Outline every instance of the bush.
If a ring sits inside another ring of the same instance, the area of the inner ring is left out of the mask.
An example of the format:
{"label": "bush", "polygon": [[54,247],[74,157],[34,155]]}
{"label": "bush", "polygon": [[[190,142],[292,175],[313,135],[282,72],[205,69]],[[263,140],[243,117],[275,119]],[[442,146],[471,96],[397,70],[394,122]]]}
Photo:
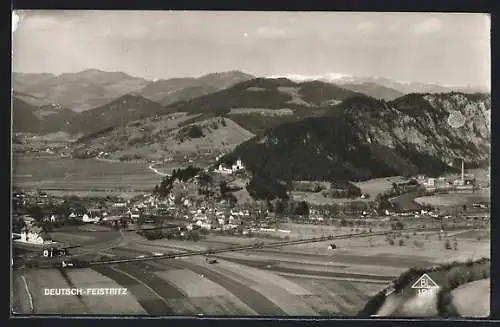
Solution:
{"label": "bush", "polygon": [[451,244],[449,240],[446,240],[445,243],[445,249],[449,250],[453,249],[452,248]]}
{"label": "bush", "polygon": [[399,246],[404,246],[405,244],[405,243],[404,239],[400,239],[399,242]]}
{"label": "bush", "polygon": [[424,247],[424,243],[420,241],[416,240],[412,243],[417,247],[419,248],[423,248]]}
{"label": "bush", "polygon": [[368,301],[364,307],[357,315],[363,317],[369,317],[374,314],[376,314],[381,307],[384,303],[386,299],[385,293],[385,289],[378,293]]}
{"label": "bush", "polygon": [[389,245],[391,245],[391,246],[395,244],[394,240],[391,238],[389,239],[388,240]]}
{"label": "bush", "polygon": [[452,302],[452,296],[450,290],[446,289],[442,289],[438,292],[437,299],[437,308],[439,316],[444,317],[450,317],[455,316],[455,317],[459,316],[459,314]]}

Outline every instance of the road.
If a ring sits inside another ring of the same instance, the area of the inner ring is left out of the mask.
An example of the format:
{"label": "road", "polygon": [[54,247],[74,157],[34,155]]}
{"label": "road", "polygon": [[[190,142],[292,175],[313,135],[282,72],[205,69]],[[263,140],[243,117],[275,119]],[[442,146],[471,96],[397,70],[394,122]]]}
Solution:
{"label": "road", "polygon": [[160,176],[169,176],[169,174],[163,173],[158,170],[155,168],[154,167],[155,164],[153,163],[148,166],[148,169],[152,170],[154,173]]}

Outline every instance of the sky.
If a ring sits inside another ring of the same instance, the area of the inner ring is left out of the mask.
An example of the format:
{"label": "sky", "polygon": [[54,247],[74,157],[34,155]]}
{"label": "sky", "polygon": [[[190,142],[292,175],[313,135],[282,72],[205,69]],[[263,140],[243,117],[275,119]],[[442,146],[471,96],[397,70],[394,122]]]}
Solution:
{"label": "sky", "polygon": [[136,11],[15,11],[13,18],[13,71],[31,73],[50,73],[57,74],[93,68],[108,71],[121,71],[131,75],[151,79],[165,79],[175,77],[196,77],[209,73],[237,70],[258,76],[283,75],[323,75],[329,73],[338,73],[361,77],[370,76],[385,77],[400,81],[433,82],[449,85],[490,86],[490,20],[488,14],[442,13],[273,12]]}

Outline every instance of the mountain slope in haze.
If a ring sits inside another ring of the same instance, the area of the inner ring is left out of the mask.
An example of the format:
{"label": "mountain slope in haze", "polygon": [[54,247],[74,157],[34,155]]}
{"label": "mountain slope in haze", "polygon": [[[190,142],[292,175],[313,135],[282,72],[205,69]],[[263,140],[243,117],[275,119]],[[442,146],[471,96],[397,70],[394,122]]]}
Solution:
{"label": "mountain slope in haze", "polygon": [[186,87],[176,91],[160,99],[159,103],[164,106],[167,106],[173,103],[183,101],[187,101],[202,96],[217,92],[219,88],[211,86],[189,86],[191,87]]}
{"label": "mountain slope in haze", "polygon": [[352,96],[364,96],[363,94],[344,89],[332,84],[315,81],[300,83],[296,83],[286,79],[274,79],[258,78],[237,84],[229,88],[188,101],[180,101],[164,107],[164,112],[180,112],[203,113],[198,119],[201,120],[222,115],[234,121],[250,132],[260,135],[269,129],[287,122],[296,122],[308,117],[321,116],[330,107]]}
{"label": "mountain slope in haze", "polygon": [[404,95],[405,93],[396,90],[391,88],[380,85],[376,83],[370,82],[360,83],[359,84],[351,83],[342,84],[342,87],[353,91],[362,93],[371,97],[382,100],[389,101],[393,100]]}
{"label": "mountain slope in haze", "polygon": [[361,96],[362,94],[341,88],[335,85],[316,81],[300,83],[296,83],[287,79],[275,79],[258,78],[237,84],[229,88],[207,95],[199,97],[190,101],[182,101],[167,106],[168,110],[180,112],[189,112],[206,113],[210,112],[219,114],[228,113],[233,109],[290,109],[295,110],[327,107],[354,96]]}
{"label": "mountain slope in haze", "polygon": [[70,133],[81,133],[88,134],[97,132],[114,126],[126,124],[131,121],[140,119],[156,115],[161,111],[161,105],[155,102],[137,95],[131,94],[127,94],[115,100],[100,107],[77,114],[67,127],[63,130]]}
{"label": "mountain slope in haze", "polygon": [[67,125],[76,115],[76,113],[69,109],[53,104],[48,104],[40,106],[35,106],[14,95],[12,102],[13,132],[20,132],[42,134],[50,133],[59,131]]}
{"label": "mountain slope in haze", "polygon": [[197,115],[188,115],[184,113],[175,113],[175,114],[152,117],[131,122],[125,125],[114,127],[80,139],[75,146],[74,150],[75,154],[87,153],[91,156],[95,156],[101,152],[109,152],[109,158],[122,160],[139,159],[160,160],[171,157],[177,154],[194,154],[198,156],[208,153],[214,153],[213,158],[221,152],[231,151],[238,145],[252,138],[255,135],[247,131],[230,119],[222,117],[216,117],[194,122],[189,121]]}
{"label": "mountain slope in haze", "polygon": [[26,93],[13,91],[12,96],[25,102],[33,106],[37,107],[49,105],[53,105],[47,99],[43,99]]}
{"label": "mountain slope in haze", "polygon": [[[214,92],[254,78],[253,76],[239,71],[230,71],[226,72],[208,74],[198,78],[175,78],[164,80],[160,80],[148,83],[145,87],[138,92],[141,96],[160,103],[163,105],[167,105],[177,101],[188,100]],[[187,92],[182,92],[185,88]]]}
{"label": "mountain slope in haze", "polygon": [[[299,122],[283,124],[258,137],[252,139],[240,145],[230,154],[225,156],[222,161],[230,163],[239,158],[243,160],[251,172],[282,180],[362,180],[371,178],[422,173],[433,175],[456,169],[449,166],[457,167],[462,157],[468,165],[476,165],[490,158],[490,132],[487,120],[491,106],[490,96],[483,94],[470,95],[459,93],[444,94],[413,94],[388,102],[367,97],[357,97],[351,98],[334,107],[324,117],[308,118]],[[451,128],[447,123],[447,117],[453,111],[460,111],[466,118],[466,124],[458,129]]]}
{"label": "mountain slope in haze", "polygon": [[[406,82],[398,81],[383,77],[369,77],[353,76],[345,74],[335,73],[327,73],[323,75],[308,75],[292,74],[276,75],[275,77],[287,78],[297,82],[312,81],[316,80],[336,84],[343,87],[349,88],[350,85],[377,84],[378,86],[395,90],[403,94],[414,93],[447,93],[451,92],[474,93],[490,93],[490,88],[483,86],[449,86],[436,83]],[[376,98],[385,99],[381,96],[377,96],[365,93]]]}
{"label": "mountain slope in haze", "polygon": [[90,69],[75,73],[65,73],[57,76],[50,74],[35,74],[13,73],[13,91],[29,94],[35,97],[46,100],[52,103],[56,103],[73,110],[80,112],[103,105],[121,96],[142,88],[149,82],[144,79],[131,76],[121,72],[106,72],[94,69]]}

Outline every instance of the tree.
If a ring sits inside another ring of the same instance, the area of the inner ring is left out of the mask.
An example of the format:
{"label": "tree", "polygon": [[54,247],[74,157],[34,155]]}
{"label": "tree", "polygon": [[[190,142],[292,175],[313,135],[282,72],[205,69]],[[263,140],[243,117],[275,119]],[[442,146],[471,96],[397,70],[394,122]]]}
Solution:
{"label": "tree", "polygon": [[295,209],[294,213],[298,215],[305,216],[309,215],[309,206],[307,202],[305,201],[300,201]]}
{"label": "tree", "polygon": [[403,230],[404,228],[404,224],[399,220],[397,220],[391,223],[391,229],[396,230]]}
{"label": "tree", "polygon": [[43,209],[43,208],[38,205],[34,205],[27,208],[27,214],[31,216],[36,220],[39,221],[44,217],[45,213]]}
{"label": "tree", "polygon": [[278,214],[282,214],[285,210],[285,204],[282,202],[284,201],[279,199],[275,201],[274,210],[275,213]]}

